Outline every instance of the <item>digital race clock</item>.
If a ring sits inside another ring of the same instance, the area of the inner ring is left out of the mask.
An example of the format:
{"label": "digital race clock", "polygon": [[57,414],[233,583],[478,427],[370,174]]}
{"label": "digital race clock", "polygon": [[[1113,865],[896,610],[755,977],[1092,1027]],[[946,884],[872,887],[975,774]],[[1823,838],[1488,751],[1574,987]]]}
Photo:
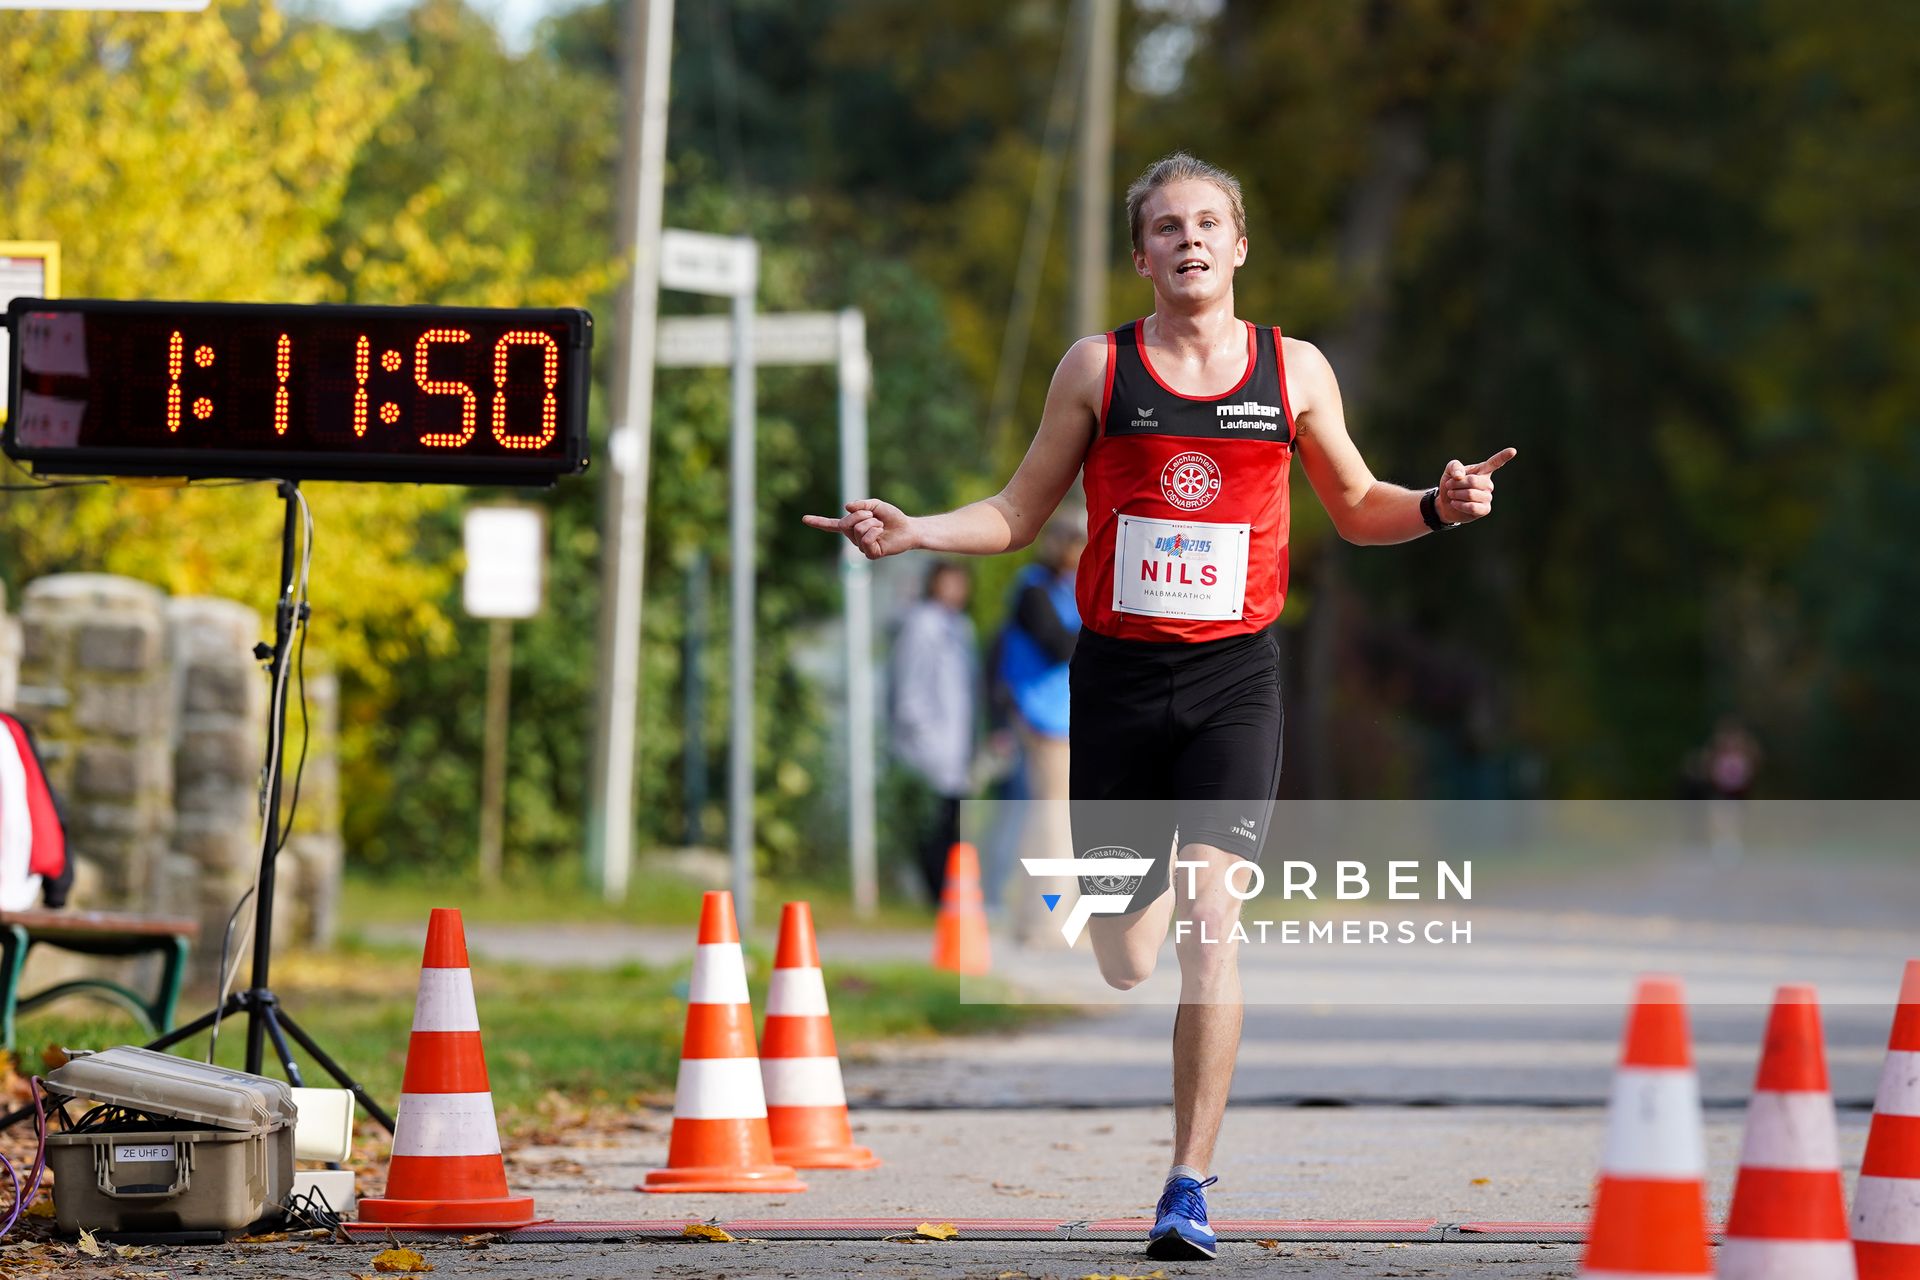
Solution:
{"label": "digital race clock", "polygon": [[540,310],[14,299],[6,311],[12,339],[8,375],[10,416],[1,441],[7,454],[42,473],[543,485],[586,468],[591,316],[579,309]]}

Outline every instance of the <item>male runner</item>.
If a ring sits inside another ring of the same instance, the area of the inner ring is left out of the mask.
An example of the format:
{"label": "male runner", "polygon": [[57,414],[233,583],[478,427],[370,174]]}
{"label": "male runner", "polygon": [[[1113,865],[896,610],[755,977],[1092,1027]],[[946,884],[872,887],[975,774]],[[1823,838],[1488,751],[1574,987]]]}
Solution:
{"label": "male runner", "polygon": [[[1216,1246],[1203,1195],[1243,1023],[1236,946],[1228,940],[1240,909],[1225,880],[1236,859],[1258,859],[1278,786],[1282,719],[1277,648],[1266,631],[1281,611],[1287,578],[1288,470],[1295,451],[1339,534],[1354,544],[1395,544],[1490,515],[1496,471],[1517,454],[1510,447],[1471,467],[1448,461],[1436,486],[1421,493],[1376,480],[1348,436],[1334,372],[1315,346],[1236,318],[1232,278],[1248,253],[1241,188],[1232,174],[1178,152],[1152,165],[1127,191],[1135,271],[1153,285],[1153,314],[1110,333],[1077,340],[1057,367],[1034,443],[1002,492],[943,515],[914,517],[877,498],[849,502],[843,518],[806,516],[808,526],[843,532],[870,560],[918,548],[947,553],[994,554],[1027,547],[1083,470],[1090,534],[1077,579],[1082,629],[1071,664],[1070,789],[1076,856],[1149,857],[1156,865],[1137,887],[1083,877],[1083,892],[1133,892],[1127,913],[1092,917],[1088,932],[1104,979],[1124,991],[1150,976],[1174,914],[1193,924],[1176,943],[1182,995],[1173,1033],[1174,1151],[1146,1252],[1157,1259],[1213,1258]],[[1169,875],[1176,842],[1180,861],[1203,864],[1196,872]]]}

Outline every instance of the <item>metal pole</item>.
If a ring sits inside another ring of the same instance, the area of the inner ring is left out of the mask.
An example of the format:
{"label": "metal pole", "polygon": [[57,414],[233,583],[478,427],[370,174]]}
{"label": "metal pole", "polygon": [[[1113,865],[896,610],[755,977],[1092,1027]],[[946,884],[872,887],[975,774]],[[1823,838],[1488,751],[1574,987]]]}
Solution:
{"label": "metal pole", "polygon": [[496,886],[501,876],[507,752],[512,635],[512,622],[507,618],[493,618],[490,627],[479,839],[478,874],[481,885]]}
{"label": "metal pole", "polygon": [[[842,545],[848,700],[849,846],[854,907],[858,918],[872,918],[877,907],[874,690],[872,658],[872,598],[871,565],[849,541]],[[867,406],[872,381],[863,312],[851,308],[840,312],[838,362],[841,488],[847,501],[868,496]]]}
{"label": "metal pole", "polygon": [[683,647],[683,762],[686,845],[696,847],[705,845],[703,813],[707,798],[707,765],[704,735],[706,708],[704,660],[707,645],[709,560],[704,549],[696,549],[686,571],[686,629]]}
{"label": "metal pole", "polygon": [[621,246],[633,263],[623,296],[624,342],[615,354],[606,506],[603,520],[598,692],[588,823],[588,872],[609,901],[625,897],[631,856],[640,665],[641,617],[662,206],[673,7],[672,0],[632,0],[627,27],[625,141],[622,171]]}
{"label": "metal pole", "polygon": [[1113,121],[1117,55],[1118,0],[1087,0],[1082,12],[1085,45],[1077,181],[1077,216],[1073,332],[1076,336],[1105,332],[1107,325],[1107,286],[1110,248]]}
{"label": "metal pole", "polygon": [[[246,1042],[245,1070],[256,1075],[262,1071],[268,1022],[260,1001],[272,999],[269,971],[271,958],[277,858],[279,850],[287,691],[286,664],[293,660],[292,643],[296,609],[295,580],[297,481],[282,481],[276,489],[284,504],[284,512],[280,588],[275,615],[275,639],[268,671],[271,681],[267,768],[271,779],[262,796],[265,812],[260,874],[256,887],[249,1018]],[[291,1077],[299,1075],[288,1054],[280,1055]]]}
{"label": "metal pole", "polygon": [[732,638],[730,658],[731,722],[729,802],[729,835],[733,894],[740,929],[747,930],[753,921],[753,782],[754,748],[755,472],[756,382],[753,349],[753,323],[758,273],[758,248],[750,249],[752,266],[746,287],[732,298],[733,332],[730,537]]}

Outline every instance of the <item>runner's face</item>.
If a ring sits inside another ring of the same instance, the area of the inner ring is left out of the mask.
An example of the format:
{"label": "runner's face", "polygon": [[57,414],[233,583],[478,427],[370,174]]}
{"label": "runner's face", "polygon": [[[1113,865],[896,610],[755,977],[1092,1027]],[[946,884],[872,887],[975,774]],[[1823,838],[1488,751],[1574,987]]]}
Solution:
{"label": "runner's face", "polygon": [[1142,206],[1141,249],[1133,255],[1137,273],[1153,282],[1158,297],[1195,305],[1231,295],[1234,270],[1245,262],[1248,241],[1237,232],[1226,193],[1211,182],[1196,179],[1170,184],[1151,192]]}

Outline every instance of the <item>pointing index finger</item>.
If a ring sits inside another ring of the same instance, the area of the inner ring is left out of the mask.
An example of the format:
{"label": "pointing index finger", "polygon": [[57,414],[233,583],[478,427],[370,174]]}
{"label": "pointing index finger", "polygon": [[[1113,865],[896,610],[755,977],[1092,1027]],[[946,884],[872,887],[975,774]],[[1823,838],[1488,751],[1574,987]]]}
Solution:
{"label": "pointing index finger", "polygon": [[1484,461],[1468,469],[1470,473],[1486,475],[1498,470],[1517,455],[1517,448],[1507,447]]}

